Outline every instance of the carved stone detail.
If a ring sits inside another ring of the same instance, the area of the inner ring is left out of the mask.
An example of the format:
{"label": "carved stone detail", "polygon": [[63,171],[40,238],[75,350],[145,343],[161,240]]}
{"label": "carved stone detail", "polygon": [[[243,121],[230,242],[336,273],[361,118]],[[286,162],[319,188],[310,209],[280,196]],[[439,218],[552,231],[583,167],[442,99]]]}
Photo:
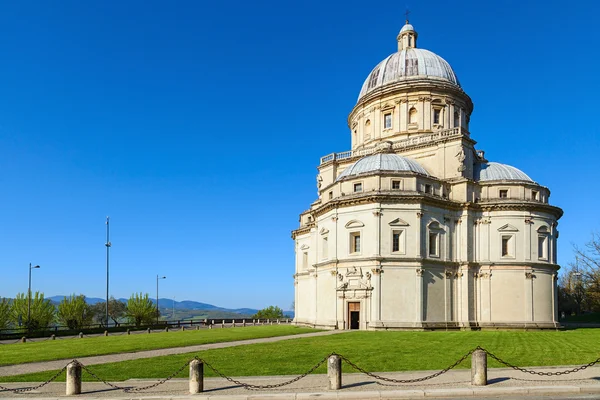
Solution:
{"label": "carved stone detail", "polygon": [[416,272],[417,276],[422,277],[424,272],[424,269],[418,268],[417,267]]}
{"label": "carved stone detail", "polygon": [[532,279],[536,278],[536,275],[532,272],[525,272],[525,275],[526,279]]}
{"label": "carved stone detail", "polygon": [[379,275],[384,272],[383,269],[379,268],[375,268],[371,269],[371,272],[375,275]]}

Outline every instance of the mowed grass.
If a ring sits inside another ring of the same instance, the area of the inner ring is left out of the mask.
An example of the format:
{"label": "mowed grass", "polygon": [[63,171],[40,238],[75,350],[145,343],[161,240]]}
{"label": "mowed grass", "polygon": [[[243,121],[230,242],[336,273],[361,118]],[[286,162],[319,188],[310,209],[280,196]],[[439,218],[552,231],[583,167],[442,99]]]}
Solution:
{"label": "mowed grass", "polygon": [[53,341],[19,343],[0,346],[0,365],[8,365],[101,355],[132,352],[186,346],[251,339],[293,335],[318,331],[314,329],[285,325],[270,325],[266,326],[254,326],[241,328],[209,329],[153,333],[139,333],[128,335],[86,338],[66,338],[61,340],[57,339]]}
{"label": "mowed grass", "polygon": [[[163,378],[168,376],[192,358],[198,356],[229,376],[296,375],[306,371],[333,351],[345,356],[355,363],[369,371],[439,370],[447,367],[473,348],[479,345],[494,353],[501,358],[518,366],[579,365],[588,363],[600,357],[600,330],[588,329],[578,329],[567,331],[540,331],[534,332],[510,331],[456,332],[352,332],[329,336],[293,339],[280,342],[241,346],[203,351],[198,353],[167,356],[90,366],[91,370],[104,379],[111,381],[121,381],[132,378]],[[0,377],[1,382],[34,382],[46,380],[57,371],[9,377]],[[488,365],[493,368],[502,366],[488,357]],[[457,368],[471,368],[469,358]],[[216,376],[209,368],[205,367],[205,376]],[[327,368],[324,364],[315,373],[325,373]],[[355,372],[344,363],[344,372]],[[89,375],[84,373],[84,380],[93,380]],[[185,377],[188,372],[185,368],[180,376]]]}

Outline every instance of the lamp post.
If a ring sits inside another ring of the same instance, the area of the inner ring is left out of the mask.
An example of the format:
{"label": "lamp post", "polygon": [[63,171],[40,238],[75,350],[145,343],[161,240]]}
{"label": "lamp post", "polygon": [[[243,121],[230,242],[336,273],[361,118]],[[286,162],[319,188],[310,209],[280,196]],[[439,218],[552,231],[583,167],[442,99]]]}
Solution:
{"label": "lamp post", "polygon": [[156,278],[156,322],[158,325],[159,315],[159,279],[166,279],[166,276],[159,277],[159,275],[157,275]]}
{"label": "lamp post", "polygon": [[109,240],[109,218],[107,215],[106,220],[106,244],[105,242],[106,250],[106,305],[105,310],[106,326],[108,329],[109,319],[109,250],[111,246],[111,242]]}
{"label": "lamp post", "polygon": [[29,263],[29,276],[28,297],[28,311],[27,326],[28,330],[30,325],[31,305],[31,270],[34,269],[39,269],[40,267],[39,265],[33,266],[32,267],[32,263]]}

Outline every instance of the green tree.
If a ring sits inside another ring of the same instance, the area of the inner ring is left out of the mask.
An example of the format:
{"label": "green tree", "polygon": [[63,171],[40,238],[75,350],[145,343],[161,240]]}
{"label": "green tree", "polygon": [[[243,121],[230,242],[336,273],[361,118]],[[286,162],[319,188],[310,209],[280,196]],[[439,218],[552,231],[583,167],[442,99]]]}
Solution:
{"label": "green tree", "polygon": [[10,323],[10,302],[7,298],[3,298],[1,299],[0,300],[0,330],[9,328]]}
{"label": "green tree", "polygon": [[149,298],[149,294],[135,293],[128,299],[126,310],[126,316],[130,323],[134,323],[138,327],[142,325],[152,324],[158,315],[154,303]]}
{"label": "green tree", "polygon": [[[109,300],[109,308],[108,310],[109,318],[113,321],[114,325],[118,324],[121,320],[126,314],[127,303],[123,302],[112,297]],[[106,326],[106,302],[100,302],[93,305],[92,308],[94,315],[95,319],[102,324]]]}
{"label": "green tree", "polygon": [[70,329],[78,329],[91,324],[93,319],[93,312],[90,306],[86,303],[84,294],[77,296],[73,294],[68,298],[66,297],[59,303],[57,311],[57,318],[60,324],[65,325]]}
{"label": "green tree", "polygon": [[284,315],[282,309],[277,306],[270,306],[259,311],[255,314],[254,314],[252,318],[259,319],[283,319]]}
{"label": "green tree", "polygon": [[10,318],[12,323],[17,326],[23,325],[30,330],[35,330],[48,327],[55,320],[55,307],[50,300],[44,298],[44,294],[36,291],[35,294],[31,296],[31,319],[28,321],[28,296],[23,293],[19,293],[13,301],[11,305]]}

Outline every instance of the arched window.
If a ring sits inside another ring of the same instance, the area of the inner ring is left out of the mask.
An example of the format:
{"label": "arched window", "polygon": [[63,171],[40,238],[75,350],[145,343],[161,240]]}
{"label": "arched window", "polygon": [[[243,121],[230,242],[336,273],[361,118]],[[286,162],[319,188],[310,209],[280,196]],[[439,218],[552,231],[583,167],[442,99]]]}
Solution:
{"label": "arched window", "polygon": [[458,111],[455,111],[454,114],[454,127],[459,127],[460,121],[460,115]]}
{"label": "arched window", "polygon": [[416,124],[417,122],[417,114],[418,114],[417,110],[413,107],[412,107],[409,112],[409,123],[412,124]]}
{"label": "arched window", "polygon": [[368,139],[370,139],[371,135],[371,121],[369,120],[368,119],[365,123],[365,132],[364,134],[365,140]]}

